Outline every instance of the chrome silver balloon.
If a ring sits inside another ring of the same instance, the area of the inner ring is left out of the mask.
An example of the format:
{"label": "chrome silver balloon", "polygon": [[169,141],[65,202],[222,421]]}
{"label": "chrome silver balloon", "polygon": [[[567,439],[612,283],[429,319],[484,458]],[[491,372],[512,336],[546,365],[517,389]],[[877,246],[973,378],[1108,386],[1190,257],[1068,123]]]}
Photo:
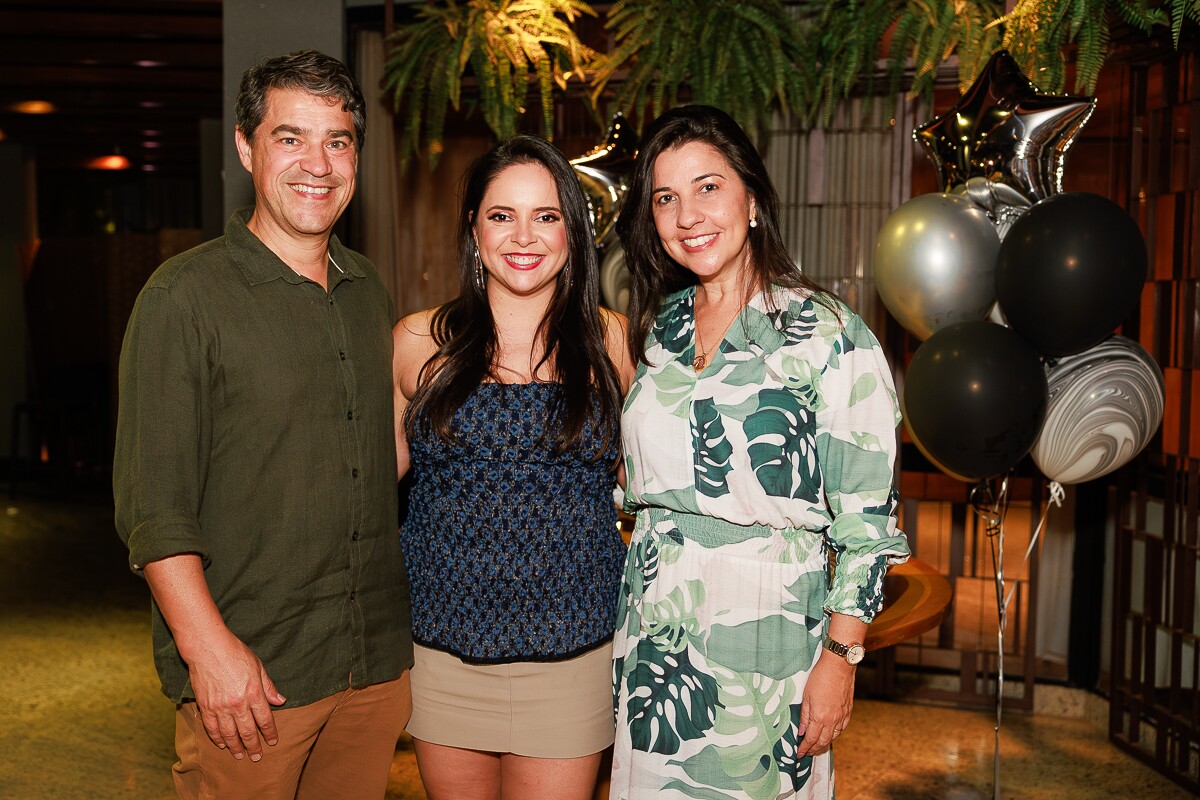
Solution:
{"label": "chrome silver balloon", "polygon": [[615,222],[619,216],[638,147],[637,135],[619,111],[612,119],[604,140],[585,154],[570,160],[580,182],[589,205],[595,244],[599,247],[606,247],[616,241]]}
{"label": "chrome silver balloon", "polygon": [[951,194],[964,196],[985,211],[992,222],[1002,242],[1014,222],[1027,211],[1032,204],[1025,196],[1007,184],[999,183],[980,177],[973,177],[950,191]]}
{"label": "chrome silver balloon", "polygon": [[1126,464],[1147,445],[1161,423],[1164,409],[1164,386],[1161,368],[1137,342],[1115,334],[1082,353],[1063,358],[1048,368],[1049,404],[1045,422],[1031,453],[1036,464],[1047,477],[1065,484],[1079,483],[1101,477]]}
{"label": "chrome silver balloon", "polygon": [[985,211],[963,196],[936,193],[918,196],[899,206],[884,222],[877,236],[872,265],[877,290],[892,315],[913,335],[923,340],[939,329],[958,322],[983,319],[995,301],[994,267],[1001,240]]}

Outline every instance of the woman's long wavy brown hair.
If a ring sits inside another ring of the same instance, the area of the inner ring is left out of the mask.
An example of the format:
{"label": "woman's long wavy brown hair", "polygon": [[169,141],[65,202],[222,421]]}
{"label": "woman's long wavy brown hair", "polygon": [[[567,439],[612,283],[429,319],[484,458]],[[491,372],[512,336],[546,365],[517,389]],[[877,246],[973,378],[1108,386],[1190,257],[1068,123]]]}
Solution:
{"label": "woman's long wavy brown hair", "polygon": [[778,196],[759,153],[743,130],[726,112],[712,106],[690,105],[666,111],[648,126],[635,163],[633,175],[617,225],[631,279],[628,338],[628,348],[634,364],[645,360],[646,340],[666,295],[698,282],[694,275],[671,258],[662,246],[652,214],[654,164],[660,154],[692,142],[706,143],[722,154],[755,200],[757,226],[749,230],[751,281],[750,292],[774,286],[811,292],[814,300],[832,308],[829,292],[805,276],[787,252],[780,229]]}
{"label": "woman's long wavy brown hair", "polygon": [[416,424],[428,424],[435,435],[453,440],[453,416],[482,381],[499,380],[494,368],[498,337],[486,289],[475,279],[473,224],[488,187],[503,170],[517,164],[537,164],[546,168],[555,182],[568,240],[568,258],[558,277],[552,300],[536,332],[545,347],[533,373],[548,363],[563,391],[553,412],[554,450],[558,454],[581,444],[588,422],[605,440],[600,453],[611,453],[617,446],[621,391],[616,371],[608,355],[600,306],[598,267],[587,202],[572,166],[556,147],[537,137],[521,135],[502,142],[477,160],[467,172],[458,222],[457,249],[459,296],[434,311],[430,329],[438,350],[422,369],[416,391],[405,413],[405,430],[411,438]]}

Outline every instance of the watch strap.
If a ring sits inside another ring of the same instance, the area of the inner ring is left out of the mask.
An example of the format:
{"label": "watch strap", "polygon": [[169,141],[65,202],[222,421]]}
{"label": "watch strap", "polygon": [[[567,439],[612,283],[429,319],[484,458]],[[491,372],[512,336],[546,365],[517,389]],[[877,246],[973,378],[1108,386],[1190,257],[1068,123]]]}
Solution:
{"label": "watch strap", "polygon": [[[833,639],[827,634],[824,641],[824,646],[834,654],[845,659],[852,664],[857,664],[865,653],[865,649],[861,643],[844,644]],[[852,649],[857,650],[856,657],[851,660],[850,655]]]}

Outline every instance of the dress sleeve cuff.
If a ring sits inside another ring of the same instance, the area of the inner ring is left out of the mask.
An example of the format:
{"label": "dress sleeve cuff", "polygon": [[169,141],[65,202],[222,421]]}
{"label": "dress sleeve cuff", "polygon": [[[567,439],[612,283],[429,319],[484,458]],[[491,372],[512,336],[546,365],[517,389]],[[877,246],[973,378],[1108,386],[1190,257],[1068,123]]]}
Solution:
{"label": "dress sleeve cuff", "polygon": [[888,566],[905,562],[911,555],[906,537],[894,529],[894,518],[865,514],[844,514],[836,517],[830,537],[837,552],[837,559],[831,587],[824,605],[825,611],[855,617],[869,624],[883,607],[883,581]]}

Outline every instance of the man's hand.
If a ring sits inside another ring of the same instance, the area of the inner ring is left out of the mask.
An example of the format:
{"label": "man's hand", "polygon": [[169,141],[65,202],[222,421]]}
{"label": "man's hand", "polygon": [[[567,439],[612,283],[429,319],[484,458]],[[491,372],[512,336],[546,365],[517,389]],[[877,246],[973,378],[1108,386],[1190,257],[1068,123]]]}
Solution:
{"label": "man's hand", "polygon": [[261,662],[247,646],[227,631],[217,642],[207,646],[188,660],[191,682],[202,721],[208,735],[217,747],[227,749],[237,759],[243,759],[248,752],[251,761],[258,762],[262,756],[262,740],[273,747],[279,739],[270,706],[285,703],[285,697],[277,691]]}
{"label": "man's hand", "polygon": [[243,759],[248,751],[252,761],[259,761],[263,755],[260,737],[269,745],[277,744],[278,736],[270,706],[284,704],[285,698],[276,688],[258,657],[227,627],[209,591],[199,555],[184,553],[146,564],[144,573],[156,601],[173,635],[181,657],[189,666],[191,684],[207,734],[217,747],[228,750],[236,759]]}

